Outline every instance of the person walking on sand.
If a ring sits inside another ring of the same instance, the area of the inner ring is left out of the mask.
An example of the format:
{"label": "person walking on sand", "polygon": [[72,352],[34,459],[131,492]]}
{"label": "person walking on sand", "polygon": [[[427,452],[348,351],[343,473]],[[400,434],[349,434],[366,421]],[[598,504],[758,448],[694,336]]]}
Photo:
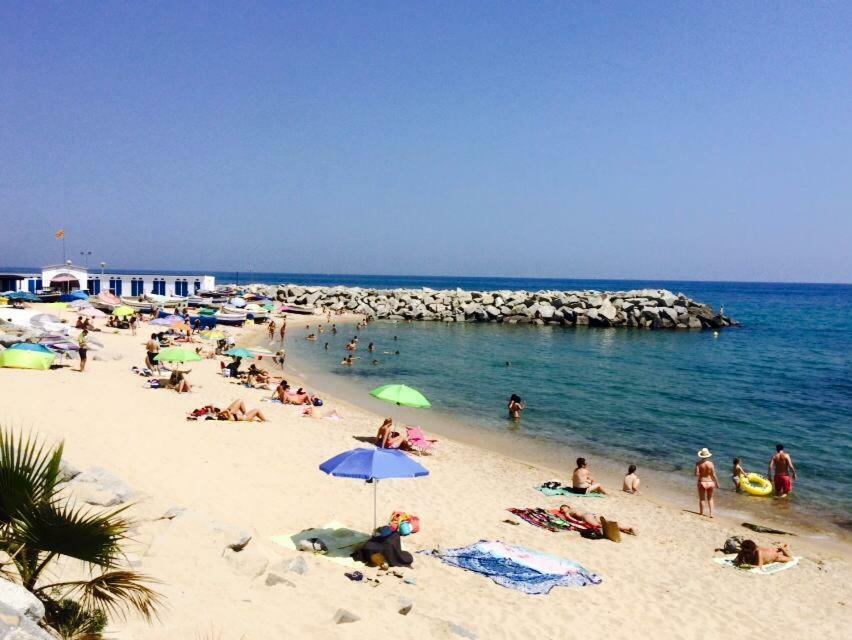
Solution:
{"label": "person walking on sand", "polygon": [[286,317],[282,319],[282,321],[281,326],[279,331],[280,341],[283,343],[285,339],[286,331]]}
{"label": "person walking on sand", "polygon": [[710,460],[712,453],[705,447],[696,453],[700,459],[696,464],[695,469],[695,474],[697,478],[697,487],[699,499],[699,514],[703,516],[706,502],[708,512],[708,517],[713,518],[714,499],[713,498],[714,490],[720,486],[716,475],[714,463]]}
{"label": "person walking on sand", "polygon": [[773,478],[776,497],[781,498],[785,498],[792,492],[793,486],[793,481],[797,479],[797,473],[790,455],[784,451],[784,446],[780,443],[776,445],[776,454],[771,458],[768,468],[768,477]]}
{"label": "person walking on sand", "polygon": [[79,372],[83,372],[86,367],[88,346],[87,342],[88,330],[83,329],[77,339],[78,347],[78,351],[80,359],[80,365]]}
{"label": "person walking on sand", "polygon": [[276,326],[276,324],[274,320],[270,320],[268,327],[268,333],[269,339],[271,342],[274,338]]}

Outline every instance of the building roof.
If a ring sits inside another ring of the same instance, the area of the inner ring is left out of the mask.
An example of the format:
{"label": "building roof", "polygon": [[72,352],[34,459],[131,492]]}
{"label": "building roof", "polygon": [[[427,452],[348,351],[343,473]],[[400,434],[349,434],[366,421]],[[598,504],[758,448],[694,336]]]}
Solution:
{"label": "building roof", "polygon": [[69,269],[87,271],[89,268],[72,264],[66,264],[62,264],[42,266],[42,270],[51,269]]}

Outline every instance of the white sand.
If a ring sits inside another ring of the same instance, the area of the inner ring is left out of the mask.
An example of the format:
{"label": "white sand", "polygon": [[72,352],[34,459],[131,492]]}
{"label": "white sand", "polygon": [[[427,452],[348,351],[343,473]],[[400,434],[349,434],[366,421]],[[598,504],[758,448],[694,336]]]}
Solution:
{"label": "white sand", "polygon": [[[797,568],[768,577],[741,573],[713,563],[714,551],[731,534],[745,535],[765,544],[779,538],[750,532],[723,517],[712,520],[658,502],[650,485],[645,496],[616,495],[600,500],[575,498],[569,502],[639,528],[640,535],[617,544],[502,522],[514,518],[505,507],[556,506],[565,500],[546,498],[531,488],[557,475],[483,449],[442,439],[435,455],[419,459],[432,472],[428,478],[382,482],[379,488],[379,516],[398,508],[421,516],[423,531],[403,541],[408,550],[463,546],[485,538],[519,544],[575,561],[604,577],[601,586],[556,589],[546,596],[530,596],[498,586],[485,578],[416,554],[413,569],[401,571],[415,580],[414,586],[387,575],[376,588],[344,578],[345,568],[321,557],[285,550],[270,542],[271,537],[336,520],[365,531],[372,521],[372,489],[362,482],[328,477],[316,467],[334,454],[362,444],[352,436],[373,436],[380,418],[327,397],[323,410],[338,409],[342,421],[302,418],[298,408],[259,402],[269,393],[236,386],[220,376],[217,361],[193,362],[190,380],[201,387],[189,395],[144,388],[144,379],[129,372],[131,365],[142,365],[147,326],[143,324],[138,336],[97,334],[106,346],[102,361],[90,359],[87,372],[0,370],[3,422],[17,429],[30,428],[51,439],[65,439],[67,459],[79,467],[102,466],[119,476],[136,490],[138,503],[131,512],[140,519],[131,558],[138,570],[159,579],[169,607],[153,627],[134,617],[111,624],[109,636],[120,640],[320,638],[455,638],[449,623],[460,625],[479,638],[564,638],[582,636],[639,638],[798,637],[843,638],[852,626],[848,548],[801,537],[786,540],[803,559]],[[186,422],[186,412],[209,402],[222,407],[236,397],[263,408],[270,423]],[[206,517],[250,531],[254,537],[235,563],[222,557],[223,539],[204,522]],[[264,585],[269,568],[252,578],[268,560],[270,567],[295,556],[307,559],[308,573],[281,572],[291,584]],[[340,607],[361,616],[353,624],[335,625],[331,619]],[[196,513],[170,521],[155,519],[176,505]],[[404,599],[415,603],[409,616],[396,613]],[[290,329],[304,319],[289,317]],[[377,571],[360,567],[367,576]]]}

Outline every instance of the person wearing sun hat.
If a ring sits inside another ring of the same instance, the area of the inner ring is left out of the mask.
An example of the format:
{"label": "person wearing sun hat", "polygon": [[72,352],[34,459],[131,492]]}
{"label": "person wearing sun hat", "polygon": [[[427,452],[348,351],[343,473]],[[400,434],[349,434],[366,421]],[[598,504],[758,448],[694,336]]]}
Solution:
{"label": "person wearing sun hat", "polygon": [[714,503],[713,496],[714,490],[720,486],[717,478],[714,464],[710,459],[713,455],[706,447],[696,452],[699,459],[695,467],[695,474],[697,478],[697,487],[699,499],[699,515],[705,515],[705,502],[708,510],[707,515],[713,519],[713,511]]}

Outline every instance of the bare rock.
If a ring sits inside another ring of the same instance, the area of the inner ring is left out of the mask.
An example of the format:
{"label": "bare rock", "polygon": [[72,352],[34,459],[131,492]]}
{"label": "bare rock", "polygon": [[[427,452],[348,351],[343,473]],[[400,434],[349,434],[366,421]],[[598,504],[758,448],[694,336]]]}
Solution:
{"label": "bare rock", "polygon": [[333,623],[338,624],[353,623],[359,621],[361,617],[343,608],[337,610],[333,617]]}
{"label": "bare rock", "polygon": [[247,549],[238,552],[226,547],[223,557],[234,570],[238,573],[253,579],[261,575],[266,569],[268,565],[268,561],[266,557],[259,552],[252,549]]}

